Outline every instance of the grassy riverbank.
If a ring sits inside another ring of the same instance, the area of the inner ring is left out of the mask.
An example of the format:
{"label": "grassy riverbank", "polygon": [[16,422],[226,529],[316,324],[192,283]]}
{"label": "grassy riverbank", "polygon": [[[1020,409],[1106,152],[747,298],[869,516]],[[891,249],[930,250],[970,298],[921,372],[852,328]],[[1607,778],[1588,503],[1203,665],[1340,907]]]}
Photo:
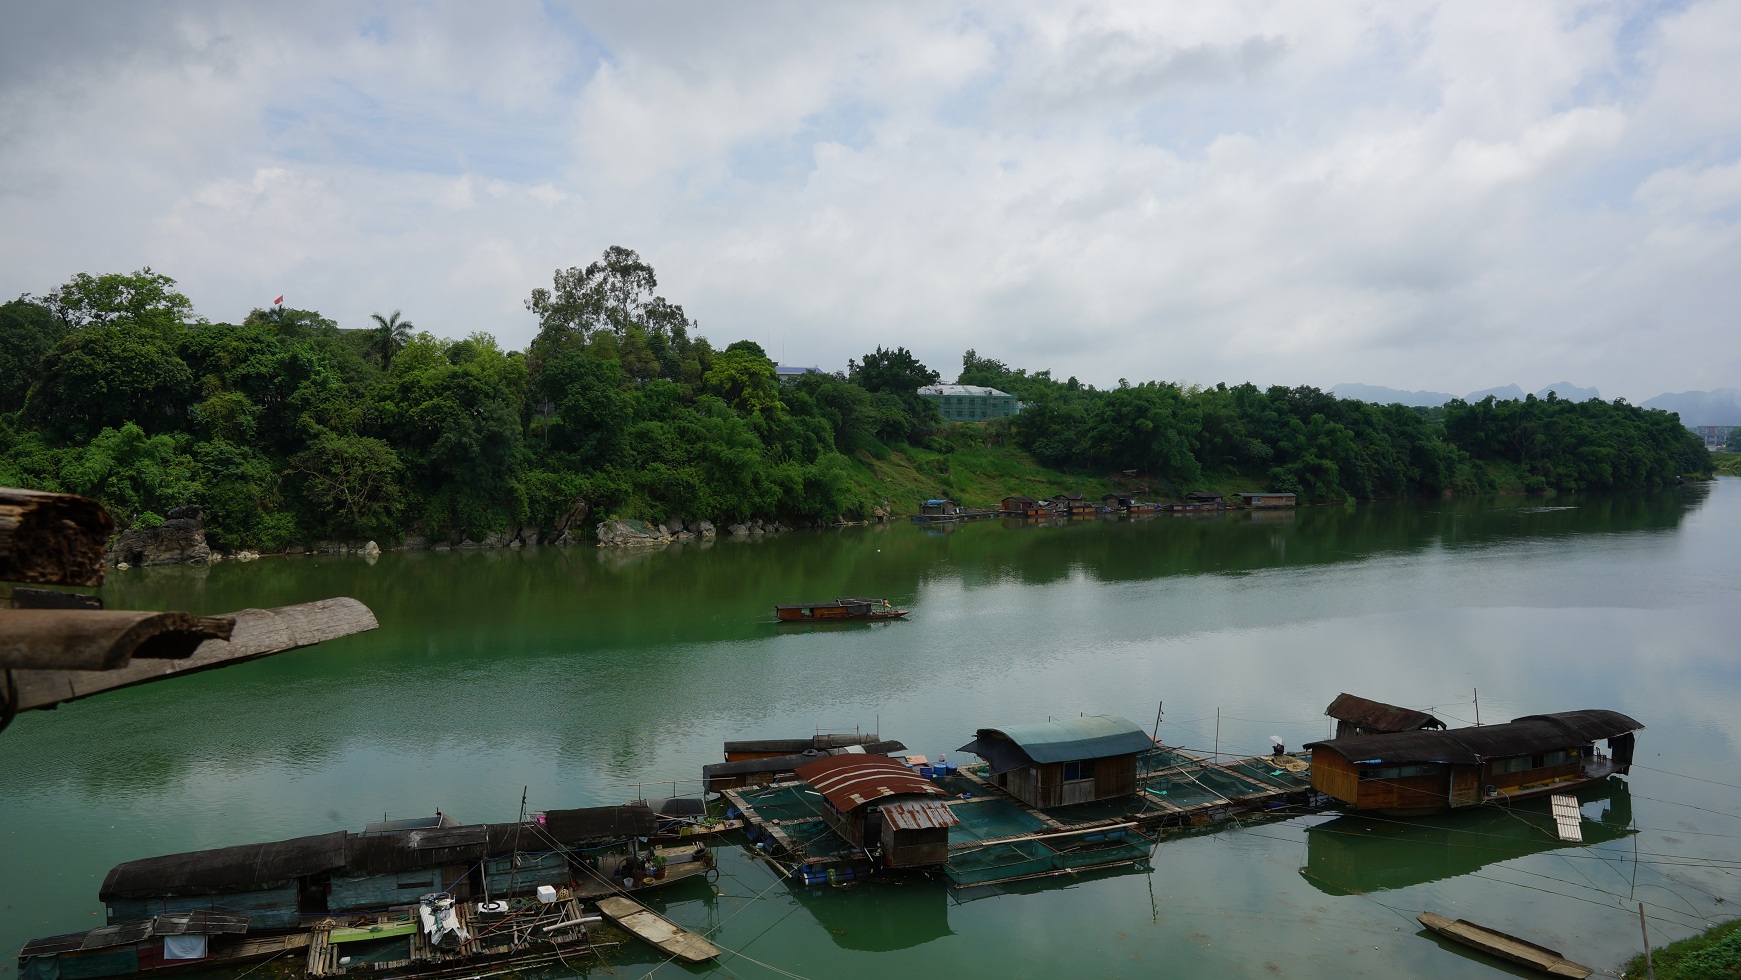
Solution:
{"label": "grassy riverbank", "polygon": [[[1715,926],[1701,934],[1652,950],[1651,958],[1657,980],[1741,980],[1741,918]],[[1628,977],[1643,977],[1647,975],[1645,956],[1641,954],[1626,964],[1624,974]]]}

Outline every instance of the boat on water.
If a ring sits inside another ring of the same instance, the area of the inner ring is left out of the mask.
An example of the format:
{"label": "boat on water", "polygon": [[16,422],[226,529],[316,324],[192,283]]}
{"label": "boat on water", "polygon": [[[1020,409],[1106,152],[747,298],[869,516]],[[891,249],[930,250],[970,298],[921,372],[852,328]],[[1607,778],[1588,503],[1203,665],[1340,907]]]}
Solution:
{"label": "boat on water", "polygon": [[231,966],[265,959],[309,946],[309,934],[247,936],[249,917],[243,913],[202,909],[166,913],[144,919],[102,926],[92,930],[32,940],[24,945],[18,954],[18,976],[30,980],[56,980],[63,977],[94,978],[115,977],[147,972],[154,974]]}
{"label": "boat on water", "polygon": [[1553,976],[1575,978],[1582,980],[1595,972],[1593,968],[1568,960],[1559,952],[1502,932],[1461,919],[1454,920],[1426,911],[1417,917],[1418,921],[1436,934],[1482,952],[1541,971]]}
{"label": "boat on water", "polygon": [[830,601],[774,606],[778,622],[824,622],[858,620],[898,620],[908,615],[909,610],[896,608],[886,599],[852,598],[838,598]]}
{"label": "boat on water", "polygon": [[[1388,816],[1417,816],[1488,803],[1509,803],[1534,797],[1568,793],[1628,772],[1634,756],[1635,733],[1645,725],[1617,711],[1592,709],[1524,716],[1503,724],[1430,730],[1431,715],[1367,701],[1376,708],[1364,714],[1381,714],[1387,718],[1407,713],[1420,727],[1398,731],[1375,731],[1370,722],[1342,730],[1359,732],[1306,744],[1312,752],[1311,775],[1313,788],[1358,810],[1375,810]],[[1594,743],[1606,739],[1608,752],[1601,752]]]}
{"label": "boat on water", "polygon": [[626,897],[617,896],[600,899],[597,904],[601,913],[623,929],[669,955],[688,963],[700,963],[718,957],[720,950],[701,936],[680,927],[649,909]]}

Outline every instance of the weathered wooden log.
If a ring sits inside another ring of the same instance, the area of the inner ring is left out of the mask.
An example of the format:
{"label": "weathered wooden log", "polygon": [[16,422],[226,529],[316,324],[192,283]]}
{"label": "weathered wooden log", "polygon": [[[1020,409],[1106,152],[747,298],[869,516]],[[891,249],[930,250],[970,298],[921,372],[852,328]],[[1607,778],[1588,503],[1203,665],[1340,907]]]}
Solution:
{"label": "weathered wooden log", "polygon": [[378,624],[369,608],[355,599],[341,597],[276,608],[244,610],[218,617],[235,621],[229,640],[211,639],[202,642],[192,655],[181,659],[135,659],[117,669],[97,671],[65,670],[12,670],[18,711],[44,708],[111,690],[245,661],[377,628]]}
{"label": "weathered wooden log", "polygon": [[101,597],[82,593],[29,588],[17,586],[0,586],[0,599],[4,599],[10,589],[10,603],[0,603],[0,608],[9,607],[15,609],[104,609]]}
{"label": "weathered wooden log", "polygon": [[79,586],[101,586],[105,573],[104,552],[115,522],[98,502],[79,496],[0,487],[0,581]]}
{"label": "weathered wooden log", "polygon": [[190,657],[207,639],[229,640],[235,621],[217,617],[199,617],[180,612],[73,609],[0,609],[0,668],[61,670],[104,671],[123,666],[134,658],[179,659]]}

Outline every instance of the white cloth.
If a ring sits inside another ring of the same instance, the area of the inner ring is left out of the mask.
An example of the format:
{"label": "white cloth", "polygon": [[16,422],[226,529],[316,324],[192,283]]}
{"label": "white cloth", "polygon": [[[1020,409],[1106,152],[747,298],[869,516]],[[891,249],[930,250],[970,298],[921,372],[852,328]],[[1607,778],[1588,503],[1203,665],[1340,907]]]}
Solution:
{"label": "white cloth", "polygon": [[164,960],[194,960],[207,958],[207,936],[202,934],[195,935],[164,935]]}

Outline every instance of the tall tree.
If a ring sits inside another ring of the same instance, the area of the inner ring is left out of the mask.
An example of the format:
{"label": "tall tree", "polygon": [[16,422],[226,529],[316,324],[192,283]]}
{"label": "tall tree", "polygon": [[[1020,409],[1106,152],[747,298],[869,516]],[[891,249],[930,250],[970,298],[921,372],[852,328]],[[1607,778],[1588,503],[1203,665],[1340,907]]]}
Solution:
{"label": "tall tree", "polygon": [[376,329],[375,346],[380,365],[384,371],[389,370],[394,356],[412,337],[415,327],[412,322],[401,318],[401,312],[395,308],[387,318],[378,313],[370,314],[377,325]]}

